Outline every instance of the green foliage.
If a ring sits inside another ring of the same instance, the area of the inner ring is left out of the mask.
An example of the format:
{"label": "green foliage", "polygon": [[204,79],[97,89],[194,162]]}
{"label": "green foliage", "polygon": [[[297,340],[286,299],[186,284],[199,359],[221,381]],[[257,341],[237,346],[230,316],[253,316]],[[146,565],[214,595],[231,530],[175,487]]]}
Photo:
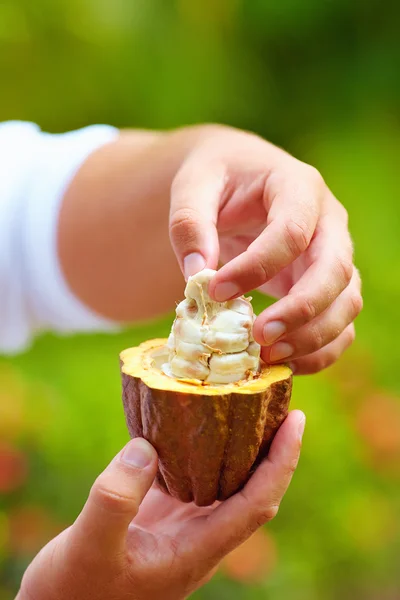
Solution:
{"label": "green foliage", "polygon": [[[358,265],[363,276],[365,308],[358,321],[358,341],[335,368],[317,376],[295,380],[293,404],[306,411],[308,419],[301,463],[277,519],[267,528],[277,546],[278,564],[262,584],[246,585],[235,580],[235,571],[222,575],[194,596],[199,599],[259,599],[324,600],[359,598],[374,600],[399,597],[400,442],[398,354],[400,278],[398,183],[400,81],[399,74],[398,9],[396,3],[355,2],[208,0],[136,0],[1,0],[0,5],[0,122],[11,118],[37,121],[46,131],[63,131],[98,122],[122,126],[167,128],[191,123],[217,121],[257,131],[320,169],[334,193],[348,209]],[[120,399],[118,351],[145,339],[168,333],[170,316],[161,322],[141,325],[118,336],[99,335],[60,339],[44,335],[26,355],[0,363],[0,433],[9,450],[0,445],[0,454],[16,465],[27,460],[28,474],[25,483],[0,495],[0,599],[9,600],[30,557],[42,540],[41,535],[68,524],[77,515],[94,477],[128,439]],[[264,301],[257,296],[258,309]]]}

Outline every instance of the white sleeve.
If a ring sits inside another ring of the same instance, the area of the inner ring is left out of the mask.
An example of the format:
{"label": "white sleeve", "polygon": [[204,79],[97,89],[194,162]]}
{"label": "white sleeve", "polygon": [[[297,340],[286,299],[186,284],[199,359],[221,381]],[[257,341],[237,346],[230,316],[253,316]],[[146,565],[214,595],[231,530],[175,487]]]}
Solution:
{"label": "white sleeve", "polygon": [[98,147],[118,137],[118,130],[104,125],[96,125],[64,134],[50,134],[42,132],[35,124],[15,121],[0,124],[0,353],[20,352],[28,347],[37,333],[48,330],[63,333],[70,333],[82,331],[102,331],[116,329],[116,325],[97,315],[77,299],[68,287],[59,264],[57,252],[57,229],[59,210],[64,191],[84,160]]}

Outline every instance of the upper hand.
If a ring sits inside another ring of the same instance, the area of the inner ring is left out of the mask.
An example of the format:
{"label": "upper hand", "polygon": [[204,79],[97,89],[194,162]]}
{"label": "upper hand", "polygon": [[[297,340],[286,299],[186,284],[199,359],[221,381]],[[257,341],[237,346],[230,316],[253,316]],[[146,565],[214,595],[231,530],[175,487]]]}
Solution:
{"label": "upper hand", "polygon": [[143,439],[132,440],[98,478],[81,513],[73,525],[48,544],[33,561],[24,576],[18,600],[111,600],[181,600],[210,578],[221,559],[249,536],[261,525],[274,517],[297,464],[305,419],[301,411],[292,411],[277,433],[267,459],[260,465],[243,490],[224,502],[211,507],[199,508],[191,504],[183,504],[151,486],[157,470],[157,456],[155,450]]}
{"label": "upper hand", "polygon": [[262,357],[268,362],[290,362],[296,373],[313,373],[333,363],[352,342],[355,335],[353,322],[362,308],[360,276],[353,264],[353,251],[346,210],[333,195],[316,169],[294,158],[282,150],[254,135],[221,127],[205,128],[205,135],[199,139],[179,170],[172,185],[170,219],[170,238],[185,278],[205,267],[216,269],[220,261],[223,265],[211,283],[210,292],[216,301],[224,301],[258,288],[279,300],[260,314],[254,325],[255,339],[263,346]]}

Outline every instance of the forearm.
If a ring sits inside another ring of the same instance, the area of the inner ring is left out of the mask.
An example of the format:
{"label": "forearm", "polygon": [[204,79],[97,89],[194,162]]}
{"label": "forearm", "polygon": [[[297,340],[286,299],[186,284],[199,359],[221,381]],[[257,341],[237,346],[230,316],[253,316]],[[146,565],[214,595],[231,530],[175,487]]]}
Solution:
{"label": "forearm", "polygon": [[127,131],[122,133],[116,141],[100,148],[86,160],[66,191],[60,214],[58,240],[58,250],[62,269],[72,291],[87,305],[103,316],[120,321],[129,321],[152,317],[172,309],[183,292],[184,281],[169,241],[168,225],[170,188],[175,175],[192,144],[203,134],[204,128],[196,127],[169,133],[158,133]]}

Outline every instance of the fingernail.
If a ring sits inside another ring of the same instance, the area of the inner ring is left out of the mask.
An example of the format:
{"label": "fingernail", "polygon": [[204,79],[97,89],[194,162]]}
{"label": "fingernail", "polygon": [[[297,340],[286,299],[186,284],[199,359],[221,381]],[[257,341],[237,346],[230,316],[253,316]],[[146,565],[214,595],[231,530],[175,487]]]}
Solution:
{"label": "fingernail", "polygon": [[279,342],[271,347],[270,352],[270,361],[274,362],[282,360],[292,355],[294,351],[294,349],[292,345],[285,342]]}
{"label": "fingernail", "polygon": [[153,454],[151,446],[143,439],[137,438],[129,442],[124,451],[121,457],[121,461],[127,464],[136,468],[142,469],[149,465],[153,458]]}
{"label": "fingernail", "polygon": [[185,280],[187,280],[190,276],[194,275],[205,268],[206,264],[206,260],[204,258],[200,253],[195,252],[186,256],[183,261],[184,273]]}
{"label": "fingernail", "polygon": [[223,302],[232,298],[240,294],[241,290],[237,284],[230,282],[225,282],[216,285],[214,293],[214,297],[217,302]]}
{"label": "fingernail", "polygon": [[296,373],[297,368],[295,363],[294,362],[290,362],[292,363],[288,363],[290,364],[288,365],[294,375],[295,371]]}
{"label": "fingernail", "polygon": [[306,419],[304,415],[303,417],[299,423],[298,428],[298,433],[300,441],[301,441],[304,433],[306,421]]}
{"label": "fingernail", "polygon": [[271,321],[264,326],[263,333],[264,340],[267,345],[271,345],[274,342],[286,332],[286,325],[281,321]]}

